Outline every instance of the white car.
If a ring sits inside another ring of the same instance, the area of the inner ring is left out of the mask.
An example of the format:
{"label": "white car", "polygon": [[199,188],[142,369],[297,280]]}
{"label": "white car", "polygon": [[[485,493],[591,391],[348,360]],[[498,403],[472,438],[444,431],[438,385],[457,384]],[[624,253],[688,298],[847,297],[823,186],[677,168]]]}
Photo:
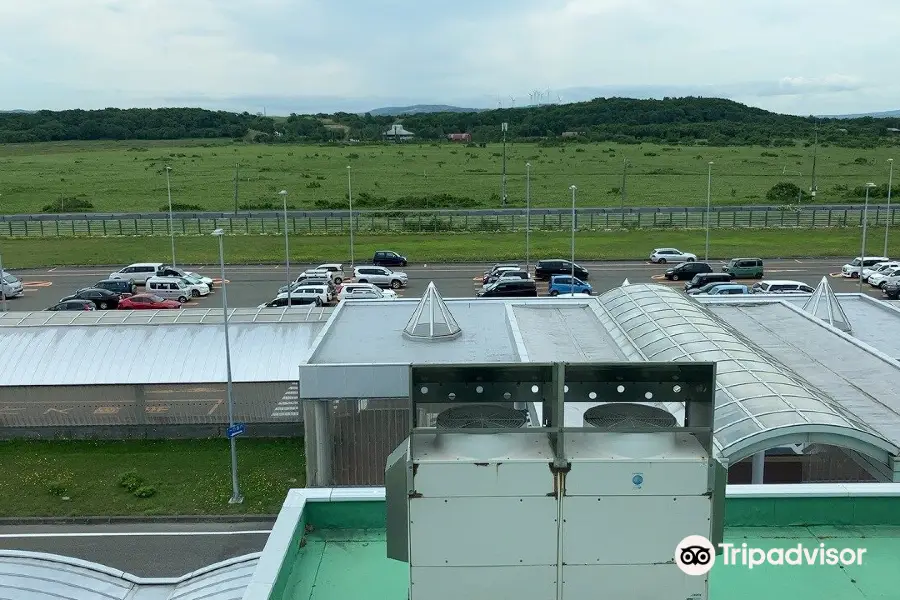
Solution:
{"label": "white car", "polygon": [[339,300],[362,298],[381,298],[391,300],[397,299],[397,293],[390,289],[382,289],[370,283],[348,283],[343,285],[338,296]]}
{"label": "white car", "polygon": [[[318,297],[323,305],[328,303],[330,299],[327,285],[321,284],[323,285],[310,284],[312,285],[302,285],[296,288],[291,291],[291,296],[304,297],[310,297],[308,296]],[[284,295],[287,296],[286,292]]]}
{"label": "white car", "polygon": [[207,285],[210,290],[213,288],[213,279],[208,277],[203,276],[191,271],[186,271],[180,268],[169,265],[162,265],[157,271],[157,276],[164,277],[182,277],[180,278],[190,277],[198,279],[203,283]]}
{"label": "white car", "polygon": [[886,269],[871,274],[867,280],[871,286],[883,289],[890,277],[891,278],[900,276],[900,266]]}
{"label": "white car", "polygon": [[891,259],[887,257],[856,257],[853,261],[843,266],[841,273],[843,277],[855,278],[860,276],[860,270],[868,267],[872,267],[878,263],[883,263],[890,262]]}
{"label": "white car", "polygon": [[158,275],[158,271],[163,268],[164,263],[135,263],[110,274],[109,279],[117,279],[132,280],[138,285],[146,285],[147,280]]}
{"label": "white car", "polygon": [[311,271],[327,271],[332,273],[331,279],[336,285],[340,285],[345,280],[343,265],[338,263],[326,263],[316,267]]}
{"label": "white car", "polygon": [[878,263],[869,268],[863,268],[862,273],[863,281],[868,282],[870,277],[875,274],[885,272],[896,268],[900,268],[900,263],[893,261]]}
{"label": "white car", "polygon": [[395,272],[385,267],[370,265],[355,268],[354,272],[355,282],[360,283],[371,283],[379,287],[389,287],[395,290],[404,287],[408,284],[408,275],[404,272]]}
{"label": "white car", "polygon": [[665,264],[669,262],[679,263],[684,262],[691,262],[696,261],[697,257],[695,254],[680,251],[679,249],[673,248],[658,248],[653,250],[649,258],[652,263],[661,264]]}
{"label": "white car", "polygon": [[573,293],[565,293],[554,296],[554,298],[593,298],[593,296],[589,294],[581,292],[577,292]]}
{"label": "white car", "polygon": [[803,282],[788,280],[769,280],[755,283],[749,291],[754,294],[812,294],[815,290],[811,287]]}
{"label": "white car", "polygon": [[21,281],[10,273],[4,270],[5,271],[0,271],[0,295],[6,298],[14,298],[24,295],[24,288]]}
{"label": "white car", "polygon": [[186,275],[180,278],[190,290],[192,297],[201,297],[209,295],[210,291],[210,287],[199,278],[191,275]]}

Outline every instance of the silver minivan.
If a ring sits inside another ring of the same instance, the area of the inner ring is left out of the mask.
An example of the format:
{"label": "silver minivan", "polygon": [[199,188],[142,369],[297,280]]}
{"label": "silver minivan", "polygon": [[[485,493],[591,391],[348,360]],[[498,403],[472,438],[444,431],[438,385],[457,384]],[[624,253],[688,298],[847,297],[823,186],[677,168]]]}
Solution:
{"label": "silver minivan", "polygon": [[156,295],[165,299],[177,300],[182,303],[186,303],[191,296],[191,290],[182,278],[170,277],[152,277],[147,280],[145,290],[149,293]]}

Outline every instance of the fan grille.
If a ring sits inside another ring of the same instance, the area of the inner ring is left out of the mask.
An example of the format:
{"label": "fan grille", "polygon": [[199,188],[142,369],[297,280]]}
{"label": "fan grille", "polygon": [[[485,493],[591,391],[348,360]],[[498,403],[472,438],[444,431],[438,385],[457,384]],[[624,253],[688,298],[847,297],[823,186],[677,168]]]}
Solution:
{"label": "fan grille", "polygon": [[526,423],[526,418],[523,413],[512,408],[494,405],[469,405],[450,408],[440,413],[437,418],[436,425],[438,429],[509,429],[520,428]]}
{"label": "fan grille", "polygon": [[675,417],[666,411],[662,409],[647,405],[624,403],[615,403],[593,407],[584,413],[584,421],[592,426],[608,430],[627,429],[649,427],[660,429],[673,428],[677,423]]}

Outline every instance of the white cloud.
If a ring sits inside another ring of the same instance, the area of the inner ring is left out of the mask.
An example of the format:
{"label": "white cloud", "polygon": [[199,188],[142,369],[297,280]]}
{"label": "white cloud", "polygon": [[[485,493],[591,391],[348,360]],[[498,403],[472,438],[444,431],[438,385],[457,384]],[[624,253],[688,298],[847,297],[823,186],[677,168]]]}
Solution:
{"label": "white cloud", "polygon": [[644,90],[649,95],[677,95],[685,90],[707,90],[767,108],[801,113],[844,112],[896,108],[900,87],[891,76],[889,58],[894,42],[889,27],[847,25],[875,15],[877,24],[900,22],[900,4],[892,0],[867,0],[865,14],[850,0],[755,0],[751,2],[710,2],[706,0],[458,0],[450,5],[412,0],[159,0],[5,0],[0,5],[0,81],[5,108],[19,108],[162,104],[182,99],[218,105],[243,102],[245,98],[306,99],[304,106],[323,98],[316,110],[332,109],[325,98],[343,98],[362,109],[375,96],[385,103],[446,102],[481,99],[481,105],[496,105],[489,98],[517,96],[522,104],[532,89],[602,88],[608,96]]}

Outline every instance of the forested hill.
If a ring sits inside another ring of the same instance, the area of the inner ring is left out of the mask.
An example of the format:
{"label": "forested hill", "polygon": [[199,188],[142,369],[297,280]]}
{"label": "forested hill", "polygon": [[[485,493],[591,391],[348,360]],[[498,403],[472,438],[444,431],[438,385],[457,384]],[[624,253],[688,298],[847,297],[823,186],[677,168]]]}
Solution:
{"label": "forested hill", "polygon": [[[474,142],[498,141],[502,138],[501,123],[508,122],[508,141],[556,139],[566,133],[577,133],[576,139],[628,143],[651,142],[674,144],[745,145],[787,145],[811,140],[816,122],[821,143],[860,147],[900,143],[900,135],[890,129],[900,129],[900,118],[827,119],[776,114],[723,99],[686,97],[660,100],[640,100],[621,98],[600,98],[587,102],[467,112],[418,113],[398,118],[420,140],[444,140],[449,133],[470,133]],[[28,142],[57,140],[223,138],[242,138],[250,134],[258,142],[337,142],[345,140],[377,141],[398,117],[347,113],[295,115],[282,119],[192,108],[116,109],[0,114],[0,142]]]}

